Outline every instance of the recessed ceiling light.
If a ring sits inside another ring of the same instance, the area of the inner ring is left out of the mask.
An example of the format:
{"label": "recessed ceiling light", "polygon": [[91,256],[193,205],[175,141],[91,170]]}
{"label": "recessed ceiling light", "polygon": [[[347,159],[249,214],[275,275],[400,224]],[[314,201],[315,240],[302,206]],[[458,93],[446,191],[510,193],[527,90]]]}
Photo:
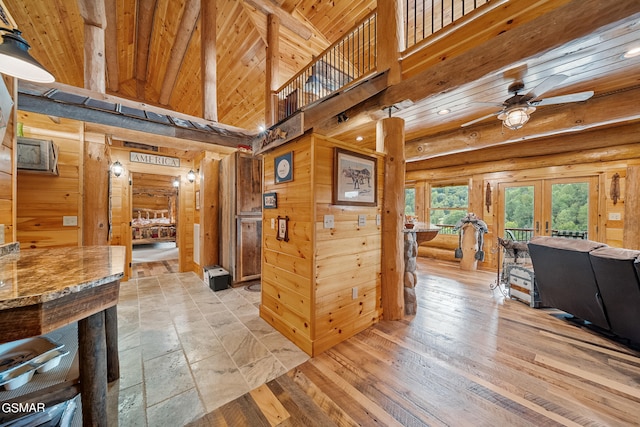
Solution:
{"label": "recessed ceiling light", "polygon": [[356,141],[362,141],[364,138],[361,136],[357,136],[356,139]]}
{"label": "recessed ceiling light", "polygon": [[439,115],[445,115],[451,112],[451,110],[447,108],[445,108],[440,110],[436,113]]}
{"label": "recessed ceiling light", "polygon": [[632,58],[637,56],[640,55],[640,47],[636,47],[627,51],[623,56],[625,58]]}
{"label": "recessed ceiling light", "polygon": [[259,125],[258,128],[259,132],[263,132],[265,131],[265,127],[263,125]]}

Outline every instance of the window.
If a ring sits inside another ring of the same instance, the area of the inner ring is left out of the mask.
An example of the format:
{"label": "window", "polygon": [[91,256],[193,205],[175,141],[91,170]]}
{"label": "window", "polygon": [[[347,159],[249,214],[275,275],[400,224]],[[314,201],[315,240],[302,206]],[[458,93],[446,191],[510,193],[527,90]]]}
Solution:
{"label": "window", "polygon": [[404,212],[405,216],[416,217],[416,202],[415,198],[416,194],[416,189],[413,187],[406,187],[405,190],[405,208]]}
{"label": "window", "polygon": [[[445,186],[432,186],[430,199],[429,220],[432,224],[443,226],[451,226],[446,228],[453,228],[457,222],[467,214],[468,210],[468,185],[447,185]],[[440,231],[446,233],[445,227]]]}

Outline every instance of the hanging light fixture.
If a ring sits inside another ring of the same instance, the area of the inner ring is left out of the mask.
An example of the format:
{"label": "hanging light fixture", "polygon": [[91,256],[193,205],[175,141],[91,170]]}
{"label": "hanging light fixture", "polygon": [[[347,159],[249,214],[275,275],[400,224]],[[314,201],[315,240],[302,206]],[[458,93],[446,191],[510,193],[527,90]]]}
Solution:
{"label": "hanging light fixture", "polygon": [[498,115],[498,119],[502,120],[504,126],[512,130],[516,130],[522,128],[528,121],[530,117],[530,114],[534,112],[536,108],[531,106],[518,106],[516,107],[510,108]]}
{"label": "hanging light fixture", "polygon": [[3,42],[0,46],[0,72],[20,79],[43,83],[50,83],[55,81],[54,76],[50,73],[36,60],[28,53],[30,46],[22,36],[20,30],[0,27],[0,31],[3,32],[2,36]]}
{"label": "hanging light fixture", "polygon": [[112,173],[113,171],[114,176],[119,177],[123,173],[124,169],[123,165],[117,160],[113,163],[111,167]]}
{"label": "hanging light fixture", "polygon": [[196,173],[191,169],[187,174],[187,178],[191,184],[192,183],[195,181],[196,177]]}

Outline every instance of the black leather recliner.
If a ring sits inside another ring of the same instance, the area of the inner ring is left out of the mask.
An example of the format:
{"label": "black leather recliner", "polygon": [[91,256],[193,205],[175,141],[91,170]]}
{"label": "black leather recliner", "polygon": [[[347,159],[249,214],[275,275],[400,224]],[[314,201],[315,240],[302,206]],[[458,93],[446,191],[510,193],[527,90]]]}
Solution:
{"label": "black leather recliner", "polygon": [[589,252],[607,245],[595,241],[542,236],[532,238],[528,244],[529,252],[542,305],[557,308],[607,330],[611,328],[604,308],[599,289],[591,264]]}
{"label": "black leather recliner", "polygon": [[640,251],[619,248],[603,247],[590,252],[590,259],[611,327],[611,331],[619,336],[640,344]]}

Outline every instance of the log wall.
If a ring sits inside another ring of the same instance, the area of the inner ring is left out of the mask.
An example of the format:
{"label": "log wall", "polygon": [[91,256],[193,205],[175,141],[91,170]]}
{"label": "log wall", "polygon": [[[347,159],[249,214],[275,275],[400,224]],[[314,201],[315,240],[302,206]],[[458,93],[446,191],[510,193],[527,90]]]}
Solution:
{"label": "log wall", "polygon": [[[380,259],[381,255],[381,231],[376,222],[382,197],[383,162],[380,155],[376,155],[378,162],[378,198],[376,207],[332,205],[333,150],[341,143],[320,136],[308,134],[269,153],[264,156],[264,191],[277,193],[277,209],[263,209],[262,303],[260,308],[261,316],[310,355],[316,355],[378,321],[381,315]],[[285,183],[274,183],[274,159],[290,150],[293,154],[293,180]],[[288,241],[277,239],[277,217],[288,217]],[[324,228],[324,215],[334,215],[334,228]],[[358,214],[367,218],[364,226],[358,226]],[[354,287],[358,296],[353,298]]]}
{"label": "log wall", "polygon": [[[453,176],[461,182],[468,182],[470,187],[469,210],[488,223],[489,231],[485,236],[485,261],[478,264],[479,268],[495,268],[499,265],[496,253],[498,221],[498,184],[504,182],[525,182],[534,180],[579,177],[592,177],[596,185],[595,197],[589,202],[596,205],[596,215],[592,219],[594,232],[590,232],[589,239],[603,242],[613,247],[623,247],[624,236],[636,236],[638,232],[629,221],[625,221],[625,199],[640,199],[640,194],[630,194],[627,190],[627,169],[640,165],[640,141],[629,142],[628,135],[638,135],[640,125],[628,125],[612,128],[585,132],[578,137],[553,137],[533,143],[529,142],[507,147],[498,147],[476,151],[471,156],[465,153],[408,164],[406,179],[413,185],[424,187],[425,206],[419,215],[422,219],[428,209],[429,185],[450,182]],[[420,246],[418,255],[449,260],[453,258],[453,251],[458,243],[458,236],[442,235]],[[610,194],[611,179],[617,172],[620,176],[620,198],[615,205]],[[488,183],[492,189],[492,204],[487,212],[484,189]],[[553,147],[553,153],[548,155],[549,147]],[[620,141],[619,145],[614,144],[616,140]]]}

